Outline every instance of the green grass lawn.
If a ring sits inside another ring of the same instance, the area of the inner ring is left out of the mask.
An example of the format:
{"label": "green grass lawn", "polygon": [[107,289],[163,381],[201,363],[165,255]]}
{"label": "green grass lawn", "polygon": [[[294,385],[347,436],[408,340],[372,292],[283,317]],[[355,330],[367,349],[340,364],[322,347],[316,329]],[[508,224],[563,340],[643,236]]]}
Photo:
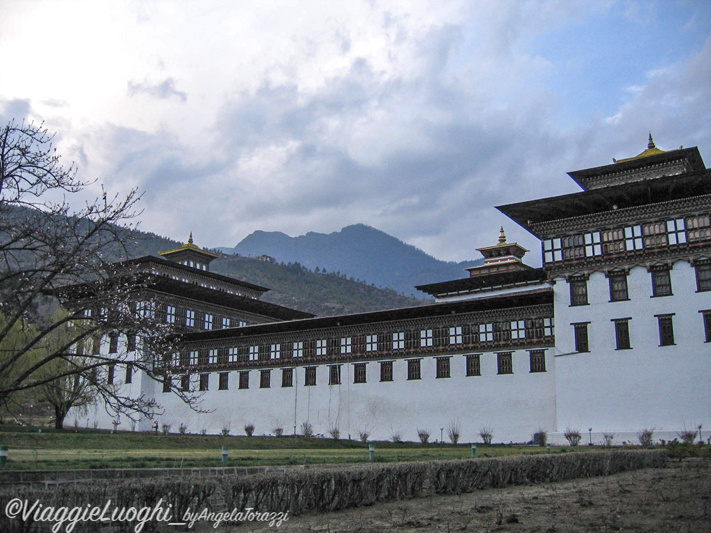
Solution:
{"label": "green grass lawn", "polygon": [[[369,461],[368,444],[352,440],[296,437],[255,437],[235,436],[162,434],[106,431],[81,429],[54,430],[0,426],[0,445],[8,445],[10,452],[5,470],[55,470],[97,468],[163,468],[186,467],[222,467],[222,447],[227,445],[229,453],[228,466],[256,466],[355,463]],[[376,461],[409,461],[471,458],[471,444],[435,444],[375,442]],[[528,446],[496,445],[488,446],[477,444],[477,457],[494,457],[503,455],[545,453],[547,448]],[[553,447],[552,451],[561,452],[561,448]],[[590,450],[588,446],[579,450]]]}

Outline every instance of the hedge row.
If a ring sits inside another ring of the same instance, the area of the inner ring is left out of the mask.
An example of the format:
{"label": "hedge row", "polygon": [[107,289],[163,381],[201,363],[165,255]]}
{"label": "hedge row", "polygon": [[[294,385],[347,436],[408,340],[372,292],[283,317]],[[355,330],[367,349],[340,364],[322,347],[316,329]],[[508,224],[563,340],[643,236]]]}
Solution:
{"label": "hedge row", "polygon": [[[131,507],[153,507],[162,499],[164,508],[171,504],[173,518],[181,518],[187,509],[200,511],[206,509],[217,512],[249,509],[266,512],[288,511],[292,515],[318,511],[330,511],[435,494],[457,494],[510,485],[532,484],[611,474],[628,470],[663,466],[666,458],[665,450],[645,450],[641,451],[618,451],[549,455],[521,456],[508,458],[367,465],[303,470],[263,474],[245,477],[140,479],[116,483],[97,481],[73,485],[62,485],[49,489],[31,487],[0,491],[0,508],[4,511],[7,503],[14,498],[37,500],[45,507],[103,507],[110,498],[112,508]],[[16,518],[11,520],[0,510],[0,531],[26,532],[43,530],[30,518],[25,522]],[[96,524],[79,522],[73,531],[95,531]],[[117,531],[133,531],[133,523],[117,525]],[[154,530],[157,523],[149,523],[142,531]]]}

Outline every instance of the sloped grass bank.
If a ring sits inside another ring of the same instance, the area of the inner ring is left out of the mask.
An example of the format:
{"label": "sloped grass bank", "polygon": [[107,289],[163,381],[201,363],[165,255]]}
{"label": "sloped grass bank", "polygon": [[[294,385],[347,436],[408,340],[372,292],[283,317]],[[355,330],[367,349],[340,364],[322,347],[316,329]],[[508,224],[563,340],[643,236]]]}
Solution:
{"label": "sloped grass bank", "polygon": [[[38,501],[45,507],[104,507],[110,499],[114,508],[129,507],[154,507],[162,498],[164,507],[171,505],[172,518],[181,518],[187,509],[198,513],[204,509],[218,512],[250,509],[261,512],[288,512],[292,515],[314,512],[323,512],[370,505],[379,502],[392,501],[438,494],[459,494],[489,488],[558,481],[611,474],[628,470],[662,467],[668,454],[665,450],[641,450],[512,457],[508,458],[369,465],[322,469],[314,469],[215,479],[191,477],[179,479],[169,478],[125,481],[121,483],[100,481],[50,489],[29,488],[0,491],[0,508],[5,509],[8,502],[14,498]],[[32,517],[8,519],[6,515],[0,515],[1,530],[10,532],[33,531]],[[97,524],[78,522],[73,531],[94,531]],[[116,526],[118,531],[134,529],[133,523],[123,523]]]}

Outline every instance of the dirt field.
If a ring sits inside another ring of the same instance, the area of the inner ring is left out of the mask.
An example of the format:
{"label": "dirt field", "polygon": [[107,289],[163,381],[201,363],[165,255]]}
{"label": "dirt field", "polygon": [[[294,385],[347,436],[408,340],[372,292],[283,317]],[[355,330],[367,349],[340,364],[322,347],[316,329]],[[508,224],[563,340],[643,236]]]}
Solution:
{"label": "dirt field", "polygon": [[[711,532],[711,460],[687,459],[683,461],[670,461],[667,468],[642,470],[602,477],[550,484],[495,489],[457,496],[443,496],[380,504],[376,506],[326,514],[295,517],[284,523],[278,531],[295,532],[357,533],[452,532],[460,531],[477,532],[574,533],[593,532],[698,533]],[[274,528],[244,524],[228,529],[237,533],[248,531],[275,532]]]}

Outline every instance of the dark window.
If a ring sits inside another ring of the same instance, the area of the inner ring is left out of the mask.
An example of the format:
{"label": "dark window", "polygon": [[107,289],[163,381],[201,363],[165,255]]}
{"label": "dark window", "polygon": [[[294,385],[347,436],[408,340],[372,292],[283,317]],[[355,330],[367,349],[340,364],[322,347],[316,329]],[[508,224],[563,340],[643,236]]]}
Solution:
{"label": "dark window", "polygon": [[99,355],[100,353],[101,340],[100,336],[96,336],[92,337],[92,354],[95,355]]}
{"label": "dark window", "polygon": [[711,311],[703,311],[703,317],[705,333],[705,342],[711,342]]}
{"label": "dark window", "polygon": [[391,361],[380,362],[380,382],[389,381],[393,381],[393,362]]}
{"label": "dark window", "polygon": [[109,353],[117,353],[118,351],[118,334],[116,333],[112,333],[109,338]]}
{"label": "dark window", "polygon": [[588,305],[587,280],[584,278],[571,278],[570,282],[570,292],[571,306]]}
{"label": "dark window", "polygon": [[366,363],[358,363],[354,365],[354,383],[366,383]]}
{"label": "dark window", "polygon": [[589,350],[588,327],[588,323],[582,323],[578,324],[574,324],[575,348],[576,352],[588,352]]}
{"label": "dark window", "polygon": [[546,372],[545,350],[533,350],[529,352],[530,358],[530,373],[539,372]]}
{"label": "dark window", "polygon": [[339,385],[341,382],[341,365],[330,365],[329,369],[329,385]]}
{"label": "dark window", "polygon": [[674,337],[673,328],[672,315],[665,315],[663,316],[658,316],[659,335],[660,341],[660,346],[674,345]]}
{"label": "dark window", "polygon": [[130,351],[134,351],[136,348],[136,335],[134,334],[131,334],[127,335],[127,350]]}
{"label": "dark window", "polygon": [[200,378],[199,385],[200,391],[207,391],[209,386],[209,374],[200,374]]}
{"label": "dark window", "polygon": [[506,321],[504,322],[498,322],[494,323],[494,342],[507,342],[511,340],[511,321]]}
{"label": "dark window", "polygon": [[185,375],[181,377],[181,390],[184,392],[189,392],[190,390],[190,377],[189,375]]}
{"label": "dark window", "polygon": [[112,385],[114,382],[115,364],[109,364],[107,370],[107,384]]}
{"label": "dark window", "polygon": [[293,385],[293,369],[291,368],[284,368],[286,369],[282,369],[282,387],[292,387]]}
{"label": "dark window", "polygon": [[164,376],[163,381],[163,392],[166,393],[171,391],[171,377],[169,376]]}
{"label": "dark window", "polygon": [[227,372],[223,372],[218,374],[218,390],[228,390],[229,388],[229,373]]}
{"label": "dark window", "polygon": [[655,297],[672,295],[672,291],[670,271],[666,269],[659,270],[656,270],[651,273],[652,278],[653,296]]}
{"label": "dark window", "polygon": [[260,373],[260,388],[270,388],[270,376],[271,370],[266,369],[268,370],[261,370]]}
{"label": "dark window", "polygon": [[618,273],[617,271],[613,273],[609,274],[610,301],[621,301],[629,299],[628,292],[627,276],[625,272]]}
{"label": "dark window", "polygon": [[631,347],[629,331],[629,319],[620,319],[618,320],[614,320],[616,341],[616,349],[619,350],[630,349]]}
{"label": "dark window", "polygon": [[305,370],[305,386],[315,386],[316,384],[316,367],[306,367]]}
{"label": "dark window", "polygon": [[239,374],[239,381],[238,388],[241,389],[249,389],[249,371],[241,371]]}
{"label": "dark window", "polygon": [[450,357],[441,357],[436,359],[436,378],[450,378]]}
{"label": "dark window", "polygon": [[480,354],[471,354],[466,356],[466,376],[480,376],[481,374]]}
{"label": "dark window", "polygon": [[421,359],[415,359],[407,361],[408,365],[408,380],[417,380],[421,379]]}
{"label": "dark window", "polygon": [[511,351],[504,353],[497,353],[498,374],[513,374],[512,355]]}
{"label": "dark window", "polygon": [[126,364],[125,383],[128,384],[132,383],[133,371],[133,366],[130,362]]}
{"label": "dark window", "polygon": [[696,273],[697,291],[711,291],[711,264],[700,264],[695,266]]}

